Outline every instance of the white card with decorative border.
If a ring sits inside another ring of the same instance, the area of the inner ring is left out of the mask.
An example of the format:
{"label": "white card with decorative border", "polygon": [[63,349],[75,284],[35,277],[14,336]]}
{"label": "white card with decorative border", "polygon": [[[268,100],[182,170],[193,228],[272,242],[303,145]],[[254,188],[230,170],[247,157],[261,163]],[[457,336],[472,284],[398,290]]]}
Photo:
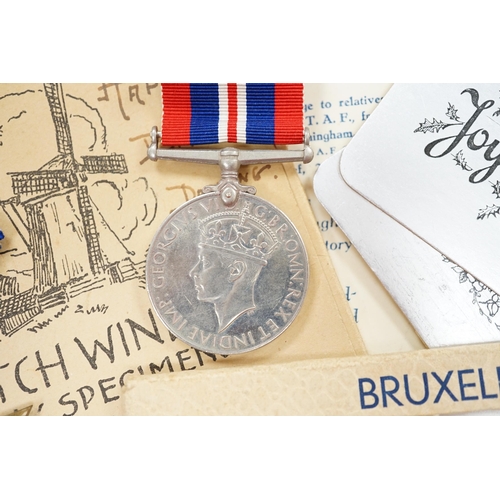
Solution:
{"label": "white card with decorative border", "polygon": [[405,227],[498,294],[500,289],[500,178],[500,84],[466,84],[398,84],[393,86],[381,103],[353,139],[343,154],[340,171],[344,181],[364,198]]}

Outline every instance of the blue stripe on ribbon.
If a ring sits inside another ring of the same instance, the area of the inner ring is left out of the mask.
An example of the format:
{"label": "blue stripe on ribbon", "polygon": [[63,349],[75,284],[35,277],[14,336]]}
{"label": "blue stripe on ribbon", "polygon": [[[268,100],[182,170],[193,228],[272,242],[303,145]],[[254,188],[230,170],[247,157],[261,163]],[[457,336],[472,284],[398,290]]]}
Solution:
{"label": "blue stripe on ribbon", "polygon": [[190,84],[191,112],[190,141],[191,145],[218,143],[219,107],[219,99],[218,84]]}
{"label": "blue stripe on ribbon", "polygon": [[257,144],[274,144],[275,84],[246,84],[247,106],[246,142]]}

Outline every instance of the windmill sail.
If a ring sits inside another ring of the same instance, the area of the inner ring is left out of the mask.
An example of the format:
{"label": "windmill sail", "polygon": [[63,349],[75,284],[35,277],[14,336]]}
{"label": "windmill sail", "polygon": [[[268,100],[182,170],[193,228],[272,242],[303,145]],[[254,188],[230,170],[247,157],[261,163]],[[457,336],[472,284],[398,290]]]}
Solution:
{"label": "windmill sail", "polygon": [[73,147],[67,114],[64,100],[64,96],[61,84],[48,83],[50,84],[44,84],[44,89],[51,113],[55,128],[57,146],[59,154],[63,156],[70,156],[74,164],[74,158]]}

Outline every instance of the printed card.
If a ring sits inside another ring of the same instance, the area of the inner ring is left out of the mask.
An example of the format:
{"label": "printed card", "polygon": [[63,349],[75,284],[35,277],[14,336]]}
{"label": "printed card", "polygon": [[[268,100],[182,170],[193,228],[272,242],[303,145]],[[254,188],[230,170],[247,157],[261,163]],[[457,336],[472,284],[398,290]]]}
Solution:
{"label": "printed card", "polygon": [[346,234],[406,315],[428,347],[435,347],[483,342],[500,341],[500,319],[498,295],[436,250],[358,194],[343,181],[339,171],[343,150],[321,165],[315,177],[315,190],[318,198]]}
{"label": "printed card", "polygon": [[500,241],[500,84],[469,84],[399,84],[394,86],[345,150],[340,167],[341,175],[349,186],[377,207],[424,240],[438,252],[496,292],[500,293],[500,260],[497,255]]}

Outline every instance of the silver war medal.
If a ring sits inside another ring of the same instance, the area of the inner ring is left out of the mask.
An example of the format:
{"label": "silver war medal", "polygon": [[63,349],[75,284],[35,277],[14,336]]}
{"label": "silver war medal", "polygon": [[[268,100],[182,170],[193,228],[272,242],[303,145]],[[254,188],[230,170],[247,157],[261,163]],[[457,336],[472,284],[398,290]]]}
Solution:
{"label": "silver war medal", "polygon": [[146,280],[148,293],[156,313],[171,333],[186,343],[204,352],[229,355],[248,352],[267,344],[279,336],[296,319],[304,299],[308,282],[308,261],[305,246],[293,223],[274,205],[256,196],[254,187],[241,185],[238,181],[239,165],[300,161],[307,163],[313,159],[313,153],[308,144],[307,129],[303,148],[299,150],[239,150],[230,146],[221,150],[203,149],[171,149],[159,147],[159,133],[155,126],[151,133],[152,142],[147,154],[151,160],[164,159],[219,164],[221,171],[221,180],[217,185],[204,187],[203,194],[180,206],[162,223],[151,244],[146,263]]}

